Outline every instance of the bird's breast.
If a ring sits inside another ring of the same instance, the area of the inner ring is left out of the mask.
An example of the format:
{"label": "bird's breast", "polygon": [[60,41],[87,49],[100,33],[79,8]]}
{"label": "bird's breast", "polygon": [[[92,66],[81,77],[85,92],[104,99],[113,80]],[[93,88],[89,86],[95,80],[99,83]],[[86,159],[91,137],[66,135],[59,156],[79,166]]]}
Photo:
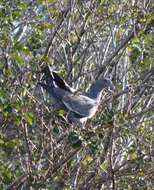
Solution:
{"label": "bird's breast", "polygon": [[89,114],[88,118],[92,118],[95,114],[98,108],[98,105],[93,106],[89,111]]}

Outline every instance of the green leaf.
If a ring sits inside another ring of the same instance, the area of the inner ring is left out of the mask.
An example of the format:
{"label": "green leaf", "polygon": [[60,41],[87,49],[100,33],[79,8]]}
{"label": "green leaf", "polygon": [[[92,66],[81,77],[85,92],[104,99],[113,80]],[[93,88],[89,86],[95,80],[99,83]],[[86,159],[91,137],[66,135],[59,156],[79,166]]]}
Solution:
{"label": "green leaf", "polygon": [[34,116],[32,112],[28,112],[24,114],[24,118],[26,122],[30,125],[32,125],[34,121]]}
{"label": "green leaf", "polygon": [[8,184],[12,182],[13,178],[13,172],[8,168],[3,168],[5,169],[0,172],[3,174],[2,180],[3,178],[4,183]]}
{"label": "green leaf", "polygon": [[144,39],[147,44],[147,45],[152,44],[154,39],[152,34],[150,32],[148,35],[147,33],[144,37]]}
{"label": "green leaf", "polygon": [[146,19],[147,23],[150,23],[153,19],[154,15],[153,11],[152,13],[146,14]]}
{"label": "green leaf", "polygon": [[73,132],[71,133],[70,133],[68,137],[68,141],[72,146],[74,148],[80,147],[82,144],[82,142],[78,135],[74,132]]}
{"label": "green leaf", "polygon": [[4,145],[4,143],[5,143],[3,139],[0,139],[0,146]]}
{"label": "green leaf", "polygon": [[19,53],[15,52],[12,54],[12,58],[20,65],[24,65],[25,63],[24,59],[23,58]]}
{"label": "green leaf", "polygon": [[60,111],[59,109],[58,115],[62,117],[64,117],[65,111],[61,109]]}
{"label": "green leaf", "polygon": [[21,123],[22,119],[21,117],[17,117],[15,122],[18,127]]}
{"label": "green leaf", "polygon": [[56,125],[53,129],[53,132],[57,134],[59,134],[60,131],[58,127]]}
{"label": "green leaf", "polygon": [[8,105],[5,105],[3,110],[3,114],[6,119],[12,111],[12,107],[9,103]]}

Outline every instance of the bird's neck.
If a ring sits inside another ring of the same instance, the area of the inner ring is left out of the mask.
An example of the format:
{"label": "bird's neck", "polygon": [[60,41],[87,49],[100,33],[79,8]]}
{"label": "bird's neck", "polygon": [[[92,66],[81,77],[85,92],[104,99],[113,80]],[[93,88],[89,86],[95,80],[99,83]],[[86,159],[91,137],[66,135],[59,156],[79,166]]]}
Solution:
{"label": "bird's neck", "polygon": [[97,101],[98,102],[100,102],[103,90],[105,89],[103,88],[99,88],[95,85],[92,85],[88,92],[88,97],[93,99]]}

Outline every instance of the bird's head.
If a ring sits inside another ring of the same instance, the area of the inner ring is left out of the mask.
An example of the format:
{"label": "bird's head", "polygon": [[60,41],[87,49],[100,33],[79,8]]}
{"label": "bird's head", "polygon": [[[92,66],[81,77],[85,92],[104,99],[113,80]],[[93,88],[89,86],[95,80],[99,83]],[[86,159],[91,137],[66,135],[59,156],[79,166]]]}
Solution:
{"label": "bird's head", "polygon": [[99,88],[105,89],[112,93],[115,91],[115,87],[110,79],[106,78],[104,78],[99,80],[98,79],[97,85],[101,87]]}

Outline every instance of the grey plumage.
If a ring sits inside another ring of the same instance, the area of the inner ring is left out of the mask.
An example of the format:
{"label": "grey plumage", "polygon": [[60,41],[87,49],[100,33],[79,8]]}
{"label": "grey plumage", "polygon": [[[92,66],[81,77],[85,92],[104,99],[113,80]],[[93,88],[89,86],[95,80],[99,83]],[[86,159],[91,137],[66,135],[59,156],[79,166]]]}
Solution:
{"label": "grey plumage", "polygon": [[[109,89],[113,91],[114,87],[112,83],[109,79],[104,78],[104,79],[97,80],[90,88],[86,95],[76,95],[72,92],[74,91],[69,90],[69,84],[67,89],[64,84],[63,88],[59,85],[58,78],[51,77],[50,80],[50,84],[39,83],[49,94],[51,94],[54,99],[59,103],[60,103],[61,107],[62,108],[67,111],[68,119],[71,123],[76,123],[80,125],[84,125],[86,123],[87,119],[92,118],[95,114],[97,110],[100,103],[102,93],[104,89]],[[61,83],[65,84],[61,81],[60,85]],[[49,83],[49,79],[48,82]]]}

